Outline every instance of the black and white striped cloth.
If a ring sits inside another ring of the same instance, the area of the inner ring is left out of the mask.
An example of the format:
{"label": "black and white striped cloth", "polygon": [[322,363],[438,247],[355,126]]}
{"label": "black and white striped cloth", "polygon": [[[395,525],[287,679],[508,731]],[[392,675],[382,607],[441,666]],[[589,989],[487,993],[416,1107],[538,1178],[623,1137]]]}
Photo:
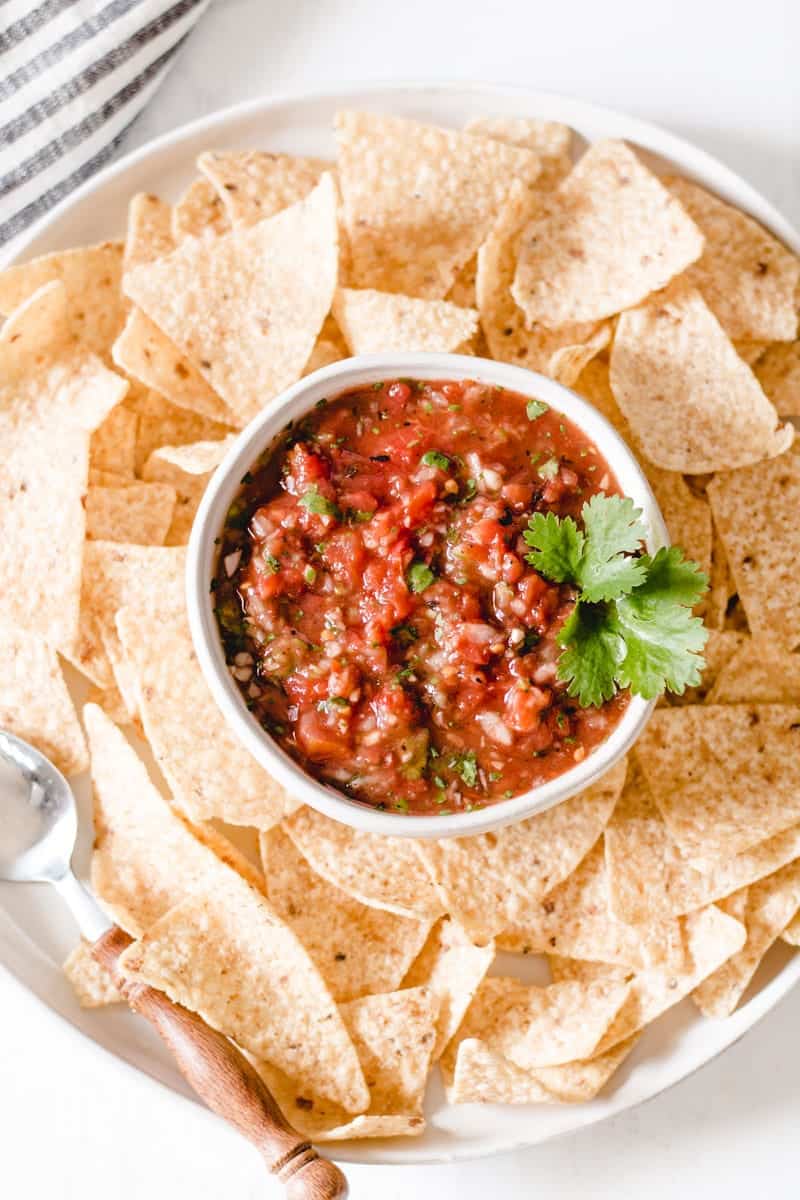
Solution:
{"label": "black and white striped cloth", "polygon": [[211,0],[0,0],[0,255],[7,260],[24,231],[110,159],[130,127],[157,88],[186,37]]}

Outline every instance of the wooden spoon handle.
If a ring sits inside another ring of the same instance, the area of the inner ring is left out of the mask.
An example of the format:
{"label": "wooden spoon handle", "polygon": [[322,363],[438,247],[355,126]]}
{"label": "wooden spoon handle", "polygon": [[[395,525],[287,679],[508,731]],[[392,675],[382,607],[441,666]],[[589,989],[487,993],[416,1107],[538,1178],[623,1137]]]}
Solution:
{"label": "wooden spoon handle", "polygon": [[226,1037],[211,1028],[196,1014],[173,1002],[162,992],[126,978],[118,968],[118,958],[133,940],[117,926],[113,927],[92,946],[93,956],[113,973],[116,984],[133,1011],[145,1017],[154,1027],[171,1051],[181,1072],[208,1107],[225,1119],[254,1144],[262,1155],[269,1170],[284,1182],[289,1200],[346,1200],[348,1189],[345,1177],[333,1163],[318,1156],[314,1148],[287,1122],[262,1079],[248,1061]]}

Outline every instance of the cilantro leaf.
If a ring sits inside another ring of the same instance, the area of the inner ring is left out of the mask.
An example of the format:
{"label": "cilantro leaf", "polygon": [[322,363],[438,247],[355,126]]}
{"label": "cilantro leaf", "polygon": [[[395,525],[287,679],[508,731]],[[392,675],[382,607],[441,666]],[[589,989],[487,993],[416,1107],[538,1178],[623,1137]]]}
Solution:
{"label": "cilantro leaf", "polygon": [[619,628],[625,647],[625,654],[617,673],[617,682],[646,699],[654,699],[666,689],[681,695],[687,687],[699,684],[704,661],[700,655],[708,637],[701,618],[693,616],[690,608],[665,598],[661,600],[648,599],[637,591],[617,602],[616,611]]}
{"label": "cilantro leaf", "polygon": [[475,751],[469,751],[451,756],[448,760],[448,766],[461,777],[464,783],[469,787],[475,787],[478,781],[478,766]]}
{"label": "cilantro leaf", "polygon": [[616,675],[625,652],[625,648],[617,627],[613,609],[605,605],[586,604],[579,601],[560,631],[557,640],[562,649],[557,666],[558,677],[569,684],[568,691],[570,696],[577,697],[583,707],[598,705],[614,696],[617,689]]}
{"label": "cilantro leaf", "polygon": [[526,413],[527,417],[530,421],[534,421],[545,413],[549,411],[549,407],[545,402],[534,399],[528,402],[526,406]]}
{"label": "cilantro leaf", "polygon": [[581,514],[585,535],[585,551],[576,578],[581,588],[583,598],[590,601],[610,600],[626,594],[644,580],[645,570],[631,555],[637,551],[647,532],[641,520],[641,511],[635,508],[632,499],[598,493],[583,505]]}
{"label": "cilantro leaf", "polygon": [[339,516],[339,511],[336,505],[321,494],[315,484],[307,490],[299,500],[299,504],[304,507],[313,514],[327,516]]}
{"label": "cilantro leaf", "polygon": [[526,556],[526,560],[543,575],[557,582],[574,581],[578,578],[585,544],[584,534],[578,530],[576,523],[569,517],[561,519],[551,512],[546,514],[537,511],[529,520],[527,529],[523,534],[525,542],[533,548],[533,552]]}
{"label": "cilantro leaf", "polygon": [[683,550],[675,545],[668,548],[661,548],[654,557],[644,556],[640,561],[645,565],[647,577],[644,586],[638,589],[638,594],[651,598],[670,599],[680,604],[691,607],[697,603],[708,587],[708,579],[695,562],[686,559]]}
{"label": "cilantro leaf", "polygon": [[424,592],[435,581],[435,574],[427,564],[417,561],[412,563],[407,572],[407,581],[410,591],[417,594]]}
{"label": "cilantro leaf", "polygon": [[424,465],[444,471],[449,471],[451,467],[451,463],[450,458],[441,451],[431,450],[422,455],[421,461]]}

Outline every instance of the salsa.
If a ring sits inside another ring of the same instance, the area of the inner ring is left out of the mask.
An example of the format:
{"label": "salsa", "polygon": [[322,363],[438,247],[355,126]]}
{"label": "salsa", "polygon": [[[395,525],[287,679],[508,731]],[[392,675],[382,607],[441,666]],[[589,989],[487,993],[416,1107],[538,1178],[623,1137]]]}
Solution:
{"label": "salsa", "polygon": [[557,634],[576,604],[574,587],[545,580],[527,561],[523,532],[533,512],[578,518],[584,502],[596,494],[620,495],[617,481],[596,447],[578,427],[540,402],[480,382],[428,382],[394,379],[356,389],[327,402],[288,429],[248,472],[226,518],[212,591],[229,669],[257,720],[310,775],[375,808],[420,814],[472,810],[528,790],[579,763],[616,726],[629,700],[625,690],[598,706],[581,707],[557,676]]}

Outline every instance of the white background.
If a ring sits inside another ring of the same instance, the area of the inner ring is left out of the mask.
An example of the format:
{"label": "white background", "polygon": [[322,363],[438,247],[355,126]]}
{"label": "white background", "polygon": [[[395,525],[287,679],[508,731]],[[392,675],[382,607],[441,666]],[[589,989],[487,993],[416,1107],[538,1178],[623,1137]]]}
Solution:
{"label": "white background", "polygon": [[[129,137],[125,150],[213,109],[267,92],[320,88],[326,84],[412,79],[452,79],[509,82],[571,94],[651,119],[702,145],[749,179],[797,225],[800,221],[800,5],[796,0],[546,0],[218,0],[192,36],[166,82]],[[633,1200],[795,1198],[800,1184],[800,993],[796,993],[723,1057],[649,1105],[587,1131],[531,1151],[459,1166],[393,1169],[349,1168],[355,1200],[450,1198]],[[223,1126],[71,1036],[10,979],[0,974],[0,1195],[11,1200],[213,1200],[248,1200],[279,1195],[251,1149]]]}

